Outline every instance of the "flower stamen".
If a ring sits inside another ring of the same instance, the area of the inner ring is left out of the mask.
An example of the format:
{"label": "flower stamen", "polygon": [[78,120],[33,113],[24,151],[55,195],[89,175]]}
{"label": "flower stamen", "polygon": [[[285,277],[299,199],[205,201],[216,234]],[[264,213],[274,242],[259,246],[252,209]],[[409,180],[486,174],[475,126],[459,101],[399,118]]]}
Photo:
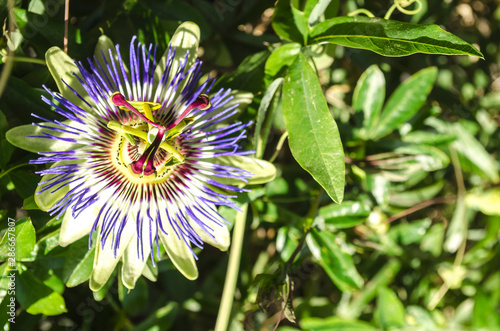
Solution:
{"label": "flower stamen", "polygon": [[168,126],[165,128],[168,130],[174,127],[182,121],[193,109],[197,108],[201,110],[205,110],[212,106],[210,100],[207,95],[203,94],[200,94],[194,102],[189,105],[188,106],[184,112],[172,123]]}

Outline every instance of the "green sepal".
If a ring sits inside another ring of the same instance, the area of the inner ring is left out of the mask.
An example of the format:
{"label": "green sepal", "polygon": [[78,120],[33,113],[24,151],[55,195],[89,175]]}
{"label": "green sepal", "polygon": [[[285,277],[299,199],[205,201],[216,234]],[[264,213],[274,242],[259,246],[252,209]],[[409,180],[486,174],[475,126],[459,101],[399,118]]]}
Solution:
{"label": "green sepal", "polygon": [[[93,101],[76,77],[79,70],[72,59],[58,47],[52,47],[47,51],[45,55],[47,66],[59,90],[63,97],[75,105],[83,109],[90,111],[90,109],[87,104],[80,99],[75,93],[77,93],[88,103],[92,105]],[[67,86],[71,86],[74,92]]]}
{"label": "green sepal", "polygon": [[[65,138],[75,138],[76,135],[61,132],[43,128],[35,125],[29,125],[29,124],[11,128],[6,134],[6,138],[9,143],[15,146],[34,153],[45,152],[66,151],[75,149],[84,146],[82,145],[57,139],[48,138],[33,138],[33,136],[43,136],[44,131],[58,137]],[[58,128],[61,128],[53,123],[45,122],[41,123],[41,125]],[[75,122],[70,120],[62,122],[73,127],[75,126]]]}

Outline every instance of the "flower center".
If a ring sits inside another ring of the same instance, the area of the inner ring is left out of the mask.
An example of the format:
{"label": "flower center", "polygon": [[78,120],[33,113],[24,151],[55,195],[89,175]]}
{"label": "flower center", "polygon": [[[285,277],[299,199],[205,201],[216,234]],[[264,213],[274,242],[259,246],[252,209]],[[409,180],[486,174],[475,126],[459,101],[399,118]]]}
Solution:
{"label": "flower center", "polygon": [[[134,126],[120,123],[116,121],[112,121],[108,122],[107,127],[119,133],[122,137],[118,143],[117,152],[120,156],[116,159],[122,160],[118,164],[126,165],[130,172],[138,177],[155,175],[158,178],[157,166],[160,165],[167,168],[184,162],[185,157],[179,150],[176,142],[177,138],[194,119],[186,116],[195,108],[203,110],[210,107],[210,99],[205,95],[200,95],[194,102],[187,106],[180,116],[172,123],[167,126],[156,123],[152,112],[161,109],[161,104],[157,103],[140,101],[127,101],[123,95],[118,92],[114,92],[110,98],[111,102],[121,110],[132,111],[138,118]],[[134,154],[140,154],[140,156],[135,155],[134,161],[129,153],[124,153],[124,150],[130,150],[124,146],[135,146],[139,144],[142,148],[142,154],[139,153],[138,145]],[[128,140],[128,144],[124,143],[123,137]],[[162,178],[166,171],[162,171]]]}

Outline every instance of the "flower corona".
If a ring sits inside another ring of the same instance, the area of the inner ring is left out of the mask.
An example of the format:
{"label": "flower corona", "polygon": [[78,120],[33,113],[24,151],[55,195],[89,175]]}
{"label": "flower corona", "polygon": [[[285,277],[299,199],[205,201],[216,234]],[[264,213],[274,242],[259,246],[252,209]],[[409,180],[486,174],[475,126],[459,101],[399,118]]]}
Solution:
{"label": "flower corona", "polygon": [[[227,105],[232,98],[230,90],[211,91],[215,79],[206,79],[199,84],[201,62],[196,59],[190,63],[191,55],[188,50],[179,51],[174,46],[168,49],[161,61],[155,62],[156,46],[139,44],[134,36],[130,44],[128,68],[120,53],[119,45],[108,50],[88,61],[89,70],[79,62],[74,62],[79,71],[74,74],[78,86],[67,84],[65,96],[45,88],[53,99],[42,97],[65,121],[49,120],[37,115],[32,115],[46,123],[36,124],[38,135],[32,135],[27,139],[50,139],[64,147],[40,153],[34,164],[51,164],[48,168],[38,172],[43,178],[37,190],[37,201],[47,201],[46,208],[52,215],[62,218],[60,242],[64,247],[89,233],[89,246],[96,237],[96,252],[90,285],[93,290],[99,289],[107,281],[118,261],[122,260],[122,282],[131,289],[143,270],[147,259],[161,259],[160,242],[175,265],[187,278],[197,278],[196,259],[192,246],[201,247],[206,242],[225,250],[229,244],[228,222],[218,213],[217,206],[221,205],[238,208],[231,200],[233,193],[247,190],[226,183],[232,179],[245,180],[253,176],[247,171],[216,160],[254,153],[242,149],[238,144],[245,136],[245,129],[250,123],[224,124],[225,120],[238,113],[237,104]],[[71,102],[67,96],[69,90],[73,95]]]}

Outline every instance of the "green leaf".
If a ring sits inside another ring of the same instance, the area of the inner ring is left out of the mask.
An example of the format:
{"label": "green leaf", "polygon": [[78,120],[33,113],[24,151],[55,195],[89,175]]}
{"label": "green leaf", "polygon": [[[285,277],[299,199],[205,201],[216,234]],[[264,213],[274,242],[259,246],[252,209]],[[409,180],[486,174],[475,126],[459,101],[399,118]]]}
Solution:
{"label": "green leaf", "polygon": [[74,287],[88,280],[90,277],[93,267],[93,263],[95,255],[95,246],[89,249],[88,244],[88,237],[84,237],[70,245],[65,261],[63,271],[63,279],[67,287]]}
{"label": "green leaf", "polygon": [[486,108],[499,108],[500,106],[500,91],[492,91],[480,99],[480,106]]}
{"label": "green leaf", "polygon": [[277,91],[283,82],[283,78],[278,78],[272,82],[266,91],[259,106],[256,124],[254,134],[254,145],[256,149],[256,155],[258,159],[263,158],[262,157],[269,133],[270,129],[270,125],[264,128],[265,130],[261,133],[264,122],[271,123],[272,113],[272,109],[266,117],[266,115],[270,107],[274,97]]}
{"label": "green leaf", "polygon": [[[302,236],[302,232],[295,227],[283,226],[285,227],[280,227],[277,233],[276,240],[276,250],[280,253],[281,259],[285,262],[289,260],[293,253],[297,248],[299,244],[300,240]],[[295,257],[298,258],[299,254]]]}
{"label": "green leaf", "polygon": [[467,229],[469,221],[467,214],[467,206],[465,202],[465,196],[459,195],[457,199],[454,212],[446,233],[446,239],[444,243],[444,247],[447,252],[453,253],[457,251],[463,242],[466,238],[467,233]]}
{"label": "green leaf", "polygon": [[426,118],[425,124],[432,126],[439,132],[449,134],[455,134],[457,138],[451,145],[454,148],[461,159],[462,166],[467,166],[472,167],[472,171],[477,173],[487,178],[494,183],[498,183],[500,180],[498,163],[475,137],[459,123],[448,123],[433,117]]}
{"label": "green leaf", "polygon": [[300,52],[301,46],[299,43],[290,43],[282,45],[278,48],[270,55],[265,64],[265,71],[266,77],[274,77],[280,74],[283,74],[285,69],[292,65]]}
{"label": "green leaf", "polygon": [[389,194],[390,184],[389,180],[378,174],[372,175],[366,175],[366,187],[368,191],[372,194],[379,206],[386,206],[389,201]]}
{"label": "green leaf", "polygon": [[342,251],[336,243],[334,234],[324,231],[320,232],[313,228],[311,232],[307,237],[308,246],[314,256],[330,278],[341,291],[350,292],[357,289],[360,289],[363,284],[363,280],[357,271],[350,255]]}
{"label": "green leaf", "polygon": [[480,211],[484,214],[489,215],[500,215],[500,189],[491,189],[483,192],[473,192],[467,193],[465,201],[468,206],[475,209]]}
{"label": "green leaf", "polygon": [[177,315],[179,311],[178,304],[172,301],[165,306],[157,310],[153,313],[149,315],[149,317],[138,325],[134,327],[135,331],[147,331],[157,328],[160,330],[169,330],[174,322]]}
{"label": "green leaf", "polygon": [[[149,8],[156,19],[160,18],[160,19],[169,21],[189,23],[193,25],[195,24],[200,27],[202,39],[206,39],[206,37],[211,35],[212,26],[207,21],[209,15],[213,14],[213,12],[204,12],[198,7],[191,3],[182,1],[170,1],[160,2],[153,0],[142,0],[140,4]],[[144,21],[144,25],[152,22]],[[218,4],[214,4],[215,7]]]}
{"label": "green leaf", "polygon": [[427,230],[430,226],[432,221],[428,218],[420,220],[413,220],[408,223],[401,223],[395,226],[391,226],[389,234],[393,234],[399,237],[402,244],[404,245],[408,245],[421,242],[425,235]]}
{"label": "green leaf", "polygon": [[12,119],[11,126],[23,123],[30,123],[34,120],[30,113],[34,113],[50,120],[54,119],[57,114],[49,109],[51,108],[41,98],[42,95],[50,99],[50,94],[43,89],[37,88],[32,88],[24,79],[20,79],[11,74],[7,84],[0,100],[0,106],[3,112],[9,120]]}
{"label": "green leaf", "polygon": [[35,190],[37,189],[37,185],[40,180],[40,176],[36,174],[32,173],[28,173],[24,171],[20,170],[16,170],[9,173],[9,176],[15,186],[16,191],[20,197],[24,199],[32,195]]}
{"label": "green leaf", "polygon": [[27,312],[34,315],[41,314],[51,316],[58,315],[67,312],[64,299],[60,294],[55,292],[29,271],[25,271],[16,277],[16,296],[20,304],[25,308]]}
{"label": "green leaf", "polygon": [[445,231],[443,223],[438,223],[433,225],[430,229],[425,235],[422,239],[420,246],[420,249],[424,252],[429,252],[435,257],[440,256],[442,251],[444,234]]}
{"label": "green leaf", "polygon": [[352,105],[356,112],[362,112],[363,116],[363,127],[365,132],[360,133],[362,137],[366,135],[366,131],[370,130],[379,118],[385,98],[385,90],[386,86],[385,82],[385,78],[382,72],[377,65],[372,65],[363,73],[358,81],[353,94],[353,100]]}
{"label": "green leaf", "polygon": [[450,161],[449,157],[443,152],[439,149],[435,147],[421,144],[422,145],[408,145],[399,147],[393,150],[394,152],[408,155],[412,155],[416,156],[408,163],[414,163],[419,165],[422,170],[429,171],[434,171],[445,168],[447,167]]}
{"label": "green leaf", "polygon": [[47,285],[49,287],[57,293],[62,295],[64,293],[65,287],[63,281],[55,274],[53,270],[48,270],[48,274],[47,276],[48,278],[43,279],[43,284]]}
{"label": "green leaf", "polygon": [[404,307],[402,303],[397,296],[393,291],[387,288],[379,288],[378,291],[377,302],[377,306],[375,316],[383,330],[394,329],[400,329],[404,326],[405,322],[405,311]]}
{"label": "green leaf", "polygon": [[319,43],[328,42],[350,47],[370,50],[385,56],[404,56],[416,53],[458,55],[469,55],[483,58],[483,54],[471,45],[436,25],[426,24],[415,24],[377,18],[358,17],[338,17],[329,19],[314,26],[310,32],[309,43]]}
{"label": "green leaf", "polygon": [[148,289],[148,284],[144,278],[139,278],[135,284],[135,286],[133,289],[129,289],[123,285],[121,281],[118,283],[119,291],[119,298],[122,304],[124,310],[128,315],[132,316],[136,316],[142,313],[147,307],[149,294]]}
{"label": "green leaf", "polygon": [[38,210],[39,208],[35,201],[34,196],[34,194],[23,200],[23,207],[21,207],[25,210]]}
{"label": "green leaf", "polygon": [[30,218],[24,218],[15,222],[15,227],[12,227],[9,220],[9,226],[0,244],[0,260],[5,260],[8,258],[15,258],[16,262],[22,260],[31,256],[31,253],[34,249],[36,242],[36,234]]}
{"label": "green leaf", "polygon": [[356,293],[348,306],[338,311],[338,314],[344,317],[351,318],[357,318],[362,314],[363,310],[375,297],[379,288],[386,287],[393,281],[401,268],[401,262],[397,259],[392,258],[385,265],[381,266],[379,264],[377,274],[370,279],[362,289],[360,292]]}
{"label": "green leaf", "polygon": [[474,301],[473,316],[472,325],[474,329],[479,330],[498,330],[500,327],[500,319],[497,310],[497,305],[495,305],[495,302],[492,297],[488,297],[482,288],[478,288],[478,291],[474,297]]}
{"label": "green leaf", "polygon": [[434,330],[438,329],[438,328],[432,317],[428,311],[418,306],[407,306],[406,311],[407,315],[416,322],[417,325],[421,327],[420,330]]}
{"label": "green leaf", "polygon": [[216,90],[220,88],[226,88],[237,89],[243,91],[251,92],[255,94],[260,93],[264,87],[264,68],[267,60],[270,54],[269,50],[265,50],[248,56],[242,62],[234,72],[230,74],[222,76],[214,85],[212,90]]}
{"label": "green leaf", "polygon": [[376,140],[385,136],[413,117],[424,104],[432,88],[437,75],[437,70],[434,66],[419,71],[400,85],[398,87],[390,97],[384,108],[380,118],[370,129],[368,133],[369,138]]}
{"label": "green leaf", "polygon": [[409,190],[402,192],[394,192],[390,197],[390,204],[395,206],[402,207],[410,207],[414,206],[419,203],[432,198],[435,196],[443,189],[445,182],[442,180],[434,183],[425,187],[413,190]]}
{"label": "green leaf", "polygon": [[272,20],[272,25],[275,32],[282,38],[290,41],[294,41],[303,44],[305,41],[306,35],[303,34],[307,25],[307,22],[302,12],[292,7],[290,0],[279,0],[274,9]]}
{"label": "green leaf", "polygon": [[309,317],[303,318],[300,323],[301,329],[307,331],[329,331],[333,330],[340,331],[374,331],[378,330],[378,329],[363,321],[354,320],[339,318],[341,317],[332,316],[324,318]]}
{"label": "green leaf", "polygon": [[413,131],[403,136],[402,137],[402,141],[409,143],[415,144],[430,145],[438,145],[445,144],[453,142],[456,138],[456,134],[446,133],[436,133],[424,131]]}
{"label": "green leaf", "polygon": [[366,205],[361,202],[349,201],[343,201],[341,205],[335,204],[331,204],[327,206],[321,207],[318,212],[319,216],[323,218],[327,224],[333,225],[338,228],[349,228],[354,226],[364,221],[370,215],[371,209]]}
{"label": "green leaf", "polygon": [[327,69],[331,67],[334,61],[336,49],[336,45],[332,44],[326,44],[320,45],[316,44],[302,48],[304,56],[305,54],[307,59],[308,57],[308,62],[314,67],[317,72]]}
{"label": "green leaf", "polygon": [[292,66],[285,80],[283,96],[283,111],[286,127],[289,134],[289,144],[293,155],[301,167],[308,171],[325,190],[334,201],[340,203],[343,198],[345,175],[344,152],[337,126],[330,113],[316,74],[301,53]]}

